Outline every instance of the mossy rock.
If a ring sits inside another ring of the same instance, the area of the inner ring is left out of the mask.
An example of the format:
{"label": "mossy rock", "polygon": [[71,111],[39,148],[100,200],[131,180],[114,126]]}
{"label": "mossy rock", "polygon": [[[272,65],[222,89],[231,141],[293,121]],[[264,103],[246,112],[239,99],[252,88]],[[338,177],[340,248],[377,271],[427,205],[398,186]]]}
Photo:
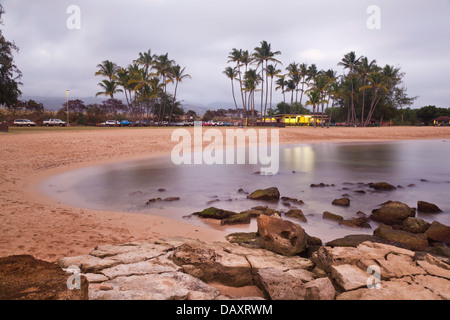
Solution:
{"label": "mossy rock", "polygon": [[221,225],[228,225],[245,224],[249,224],[251,219],[251,218],[250,214],[244,213],[239,213],[241,214],[236,214],[228,218],[226,218],[221,221]]}
{"label": "mossy rock", "polygon": [[270,201],[279,200],[280,198],[280,193],[277,187],[270,187],[272,188],[263,189],[259,189],[250,194],[247,198],[255,200],[266,200]]}
{"label": "mossy rock", "polygon": [[254,248],[260,248],[259,236],[257,232],[246,233],[244,232],[236,232],[238,233],[233,233],[228,235],[225,237],[227,241],[231,243],[235,243],[245,247]]}
{"label": "mossy rock", "polygon": [[204,209],[203,211],[194,213],[192,214],[201,217],[199,218],[203,218],[218,219],[219,220],[228,218],[237,214],[236,212],[220,209],[213,207],[209,207],[211,208]]}

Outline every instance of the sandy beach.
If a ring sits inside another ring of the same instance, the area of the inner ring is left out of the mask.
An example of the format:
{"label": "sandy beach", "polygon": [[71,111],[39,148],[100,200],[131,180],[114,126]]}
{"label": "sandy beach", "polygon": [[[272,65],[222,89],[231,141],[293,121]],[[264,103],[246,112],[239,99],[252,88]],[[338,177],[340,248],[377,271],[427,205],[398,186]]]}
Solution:
{"label": "sandy beach", "polygon": [[[0,134],[0,256],[30,254],[36,258],[52,262],[62,257],[87,254],[99,245],[151,240],[167,236],[180,236],[194,238],[204,241],[216,241],[224,240],[224,233],[216,230],[198,227],[178,221],[142,214],[107,212],[68,207],[47,198],[37,192],[35,186],[37,182],[44,178],[60,172],[111,161],[168,155],[176,143],[171,141],[172,128],[124,128],[108,129],[99,130],[66,131],[62,130],[39,133],[34,132],[17,134],[12,133]],[[386,127],[382,128],[290,128],[280,129],[280,144],[377,141],[422,139],[450,139],[450,127]]]}

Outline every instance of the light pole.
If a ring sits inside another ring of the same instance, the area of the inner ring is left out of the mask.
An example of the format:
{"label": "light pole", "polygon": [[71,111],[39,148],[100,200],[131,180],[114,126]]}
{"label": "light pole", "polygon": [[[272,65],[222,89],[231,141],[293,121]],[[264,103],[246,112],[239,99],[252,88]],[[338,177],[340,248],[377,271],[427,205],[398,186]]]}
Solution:
{"label": "light pole", "polygon": [[69,124],[69,90],[66,90],[67,102],[66,106],[67,110],[67,126],[71,126]]}

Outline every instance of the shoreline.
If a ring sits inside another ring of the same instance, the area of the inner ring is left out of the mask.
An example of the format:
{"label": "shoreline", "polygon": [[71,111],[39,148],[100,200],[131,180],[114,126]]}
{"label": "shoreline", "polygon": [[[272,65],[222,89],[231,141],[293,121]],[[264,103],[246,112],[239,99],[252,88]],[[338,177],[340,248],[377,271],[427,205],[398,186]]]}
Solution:
{"label": "shoreline", "polygon": [[[90,166],[140,159],[153,159],[169,155],[172,148],[176,143],[170,142],[170,134],[174,128],[157,129],[96,131],[64,132],[40,134],[0,135],[3,155],[1,161],[3,171],[0,176],[2,182],[0,190],[1,199],[0,217],[1,223],[0,244],[0,256],[20,254],[30,254],[39,259],[53,262],[62,257],[89,253],[95,247],[102,244],[113,244],[143,240],[151,240],[164,236],[178,236],[194,238],[204,241],[225,241],[223,234],[212,228],[195,226],[160,216],[152,216],[139,213],[125,213],[93,210],[71,207],[47,199],[35,189],[38,182],[56,174]],[[364,143],[412,140],[450,139],[450,130],[443,128],[388,127],[384,128],[280,128],[280,145],[324,143]],[[383,133],[375,138],[373,133]]]}

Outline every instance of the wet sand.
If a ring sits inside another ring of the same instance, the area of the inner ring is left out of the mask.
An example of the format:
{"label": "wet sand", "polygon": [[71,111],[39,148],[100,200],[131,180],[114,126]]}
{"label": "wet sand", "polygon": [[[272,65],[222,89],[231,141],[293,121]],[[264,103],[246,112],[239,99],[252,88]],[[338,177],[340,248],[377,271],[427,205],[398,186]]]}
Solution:
{"label": "wet sand", "polygon": [[[172,128],[125,128],[109,129],[102,130],[59,131],[42,133],[0,134],[0,256],[29,254],[39,259],[53,262],[62,257],[87,254],[97,246],[103,244],[115,244],[133,241],[145,241],[165,237],[180,236],[194,238],[204,241],[224,241],[225,232],[217,229],[200,227],[158,216],[129,213],[108,212],[68,207],[45,197],[36,190],[36,183],[45,177],[69,170],[106,162],[153,157],[168,155],[177,142],[171,142]],[[450,139],[450,127],[387,127],[383,128],[292,128],[280,129],[280,144],[407,140],[412,139]]]}

